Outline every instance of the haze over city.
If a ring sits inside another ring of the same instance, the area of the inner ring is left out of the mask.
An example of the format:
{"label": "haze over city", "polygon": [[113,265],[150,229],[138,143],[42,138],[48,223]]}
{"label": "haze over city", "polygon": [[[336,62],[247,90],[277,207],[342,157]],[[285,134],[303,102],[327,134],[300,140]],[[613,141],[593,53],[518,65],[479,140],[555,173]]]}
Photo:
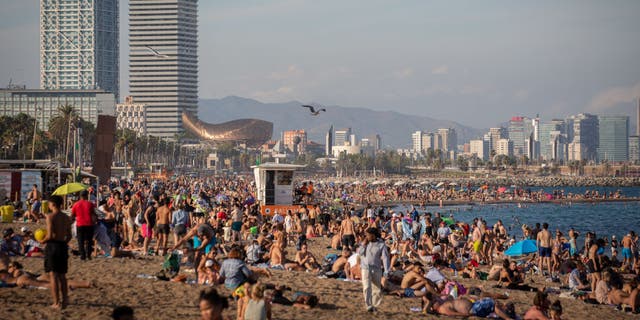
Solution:
{"label": "haze over city", "polygon": [[[404,1],[400,5],[386,1],[202,1],[199,5],[199,98],[217,98],[234,95],[270,102],[298,101],[395,111],[452,120],[479,128],[487,128],[508,120],[511,115],[541,116],[545,120],[583,112],[632,115],[633,99],[640,95],[640,44],[638,40],[640,1],[538,1],[531,3],[500,1],[462,1],[458,2]],[[4,44],[0,50],[0,81],[4,87],[10,81],[33,88],[38,88],[39,1],[5,1],[0,15],[0,39]],[[120,1],[120,72],[121,98],[128,94],[128,1]]]}

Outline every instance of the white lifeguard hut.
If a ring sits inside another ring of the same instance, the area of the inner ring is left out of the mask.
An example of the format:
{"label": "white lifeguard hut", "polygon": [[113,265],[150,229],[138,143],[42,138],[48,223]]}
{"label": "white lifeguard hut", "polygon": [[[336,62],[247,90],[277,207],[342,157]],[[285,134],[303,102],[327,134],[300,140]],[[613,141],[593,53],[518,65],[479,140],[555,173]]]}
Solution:
{"label": "white lifeguard hut", "polygon": [[293,182],[294,172],[307,167],[303,165],[283,164],[269,162],[250,167],[253,168],[257,191],[257,199],[260,204],[262,215],[273,215],[276,210],[284,214],[288,210],[297,211],[301,206],[293,203],[294,189]]}

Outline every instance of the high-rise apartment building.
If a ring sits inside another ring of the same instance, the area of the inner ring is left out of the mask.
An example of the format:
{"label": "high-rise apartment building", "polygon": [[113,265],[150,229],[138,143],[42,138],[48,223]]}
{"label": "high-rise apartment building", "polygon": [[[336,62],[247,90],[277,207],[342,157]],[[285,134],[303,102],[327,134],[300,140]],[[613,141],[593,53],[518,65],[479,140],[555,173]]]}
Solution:
{"label": "high-rise apartment building", "polygon": [[443,151],[456,151],[457,149],[457,135],[455,129],[451,128],[442,128],[437,131],[441,138]]}
{"label": "high-rise apartment building", "polygon": [[540,123],[539,134],[539,139],[540,157],[544,160],[554,160],[554,146],[555,141],[552,138],[552,132],[559,132],[559,134],[565,134],[564,130],[565,128],[564,124],[564,120],[558,119],[554,119],[547,122]]}
{"label": "high-rise apartment building", "polygon": [[599,134],[598,161],[623,162],[628,160],[629,146],[629,141],[628,137],[629,129],[629,116],[598,116],[599,126]]}
{"label": "high-rise apartment building", "polygon": [[495,127],[489,129],[489,133],[488,133],[490,138],[489,142],[489,146],[490,150],[496,149],[492,146],[496,145],[498,140],[503,139],[508,137],[506,128],[501,127]]}
{"label": "high-rise apartment building", "polygon": [[113,93],[117,99],[119,92],[119,41],[118,0],[40,0],[40,88],[48,90],[76,90],[80,89],[101,90]]}
{"label": "high-rise apartment building", "polygon": [[484,161],[489,159],[490,153],[489,145],[489,141],[485,140],[471,140],[469,144],[470,150],[471,155],[475,155],[480,159]]}
{"label": "high-rise apartment building", "polygon": [[423,132],[421,131],[415,131],[412,135],[412,151],[416,153],[420,153],[424,150],[423,145]]}
{"label": "high-rise apartment building", "polygon": [[198,96],[198,57],[197,53],[198,43],[197,27],[198,23],[198,0],[129,0],[129,41],[130,93],[136,102],[147,105],[147,131],[150,135],[172,138],[183,131],[182,122],[182,112],[197,114]]}
{"label": "high-rise apartment building", "polygon": [[509,139],[501,139],[497,142],[495,150],[497,155],[514,156],[514,146],[513,142]]}

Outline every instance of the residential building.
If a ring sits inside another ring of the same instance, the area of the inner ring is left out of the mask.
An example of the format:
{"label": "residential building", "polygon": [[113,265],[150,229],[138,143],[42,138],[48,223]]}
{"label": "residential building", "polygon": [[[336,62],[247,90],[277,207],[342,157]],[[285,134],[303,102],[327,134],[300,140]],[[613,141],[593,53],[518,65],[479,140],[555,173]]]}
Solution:
{"label": "residential building", "polygon": [[354,146],[347,144],[345,144],[340,146],[336,146],[332,147],[333,157],[337,158],[342,154],[361,154],[361,147],[356,145]]}
{"label": "residential building", "polygon": [[198,98],[198,0],[129,0],[129,39],[130,93],[137,102],[147,105],[147,132],[151,135],[172,138],[183,131],[182,120],[182,112],[197,114]]}
{"label": "residential building", "polygon": [[77,0],[73,1],[65,0],[40,0],[40,88],[47,90],[103,90],[114,94],[117,100],[119,93],[119,19],[118,0]]}
{"label": "residential building", "polygon": [[629,116],[598,116],[599,128],[599,136],[598,159],[599,161],[620,162],[628,161],[629,149],[629,141],[628,137],[629,129]]}
{"label": "residential building", "polygon": [[496,149],[492,146],[496,145],[498,140],[508,138],[507,130],[505,128],[501,127],[495,127],[489,129],[489,134],[488,132],[489,138],[489,147],[490,151]]}
{"label": "residential building", "polygon": [[[302,154],[306,153],[306,147],[308,143],[307,138],[307,134],[305,130],[289,130],[283,132],[282,140],[285,147],[289,149],[292,153]],[[297,150],[294,149],[297,136],[300,139],[297,145]]]}
{"label": "residential building", "polygon": [[442,143],[442,147],[443,151],[456,151],[457,147],[457,135],[455,129],[451,128],[441,128],[443,129],[438,129],[438,132],[437,132],[441,139]]}
{"label": "residential building", "polygon": [[470,152],[471,154],[476,156],[484,161],[488,160],[490,156],[489,141],[487,140],[472,140],[469,142]]}
{"label": "residential building", "polygon": [[421,131],[415,131],[412,135],[412,149],[415,153],[419,153],[423,152],[424,149],[423,144],[423,132]]}
{"label": "residential building", "polygon": [[513,142],[509,139],[499,139],[497,143],[495,151],[496,151],[496,155],[499,155],[514,156],[514,147]]}
{"label": "residential building", "polygon": [[117,104],[116,107],[117,125],[118,129],[128,129],[136,132],[139,136],[143,136],[147,134],[146,127],[146,105],[137,103],[134,102],[133,97],[127,96],[125,99],[125,103]]}
{"label": "residential building", "polygon": [[103,90],[52,90],[30,89],[0,89],[0,115],[13,116],[24,113],[32,117],[36,118],[39,129],[46,131],[51,118],[57,116],[59,106],[69,105],[73,106],[79,116],[85,120],[90,122],[97,126],[97,119],[99,114],[115,116],[116,100],[114,94]]}

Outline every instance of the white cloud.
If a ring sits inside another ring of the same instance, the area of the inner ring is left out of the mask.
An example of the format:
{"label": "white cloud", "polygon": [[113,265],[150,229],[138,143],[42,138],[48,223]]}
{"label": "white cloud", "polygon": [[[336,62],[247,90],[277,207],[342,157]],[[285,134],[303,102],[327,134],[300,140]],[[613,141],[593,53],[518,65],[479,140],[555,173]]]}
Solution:
{"label": "white cloud", "polygon": [[629,103],[640,97],[640,82],[630,86],[613,87],[599,93],[592,98],[588,108],[589,111],[594,112],[603,111],[622,103]]}
{"label": "white cloud", "polygon": [[279,71],[281,72],[276,71],[271,73],[268,77],[269,79],[276,80],[282,80],[294,78],[302,76],[305,72],[297,66],[295,65],[289,65],[287,69],[284,71]]}
{"label": "white cloud", "polygon": [[449,73],[449,70],[447,65],[441,65],[432,69],[431,73],[434,75],[444,75]]}
{"label": "white cloud", "polygon": [[396,70],[394,73],[394,76],[399,79],[404,79],[412,76],[414,72],[412,68],[408,67],[407,67],[400,70]]}
{"label": "white cloud", "polygon": [[253,98],[265,102],[278,102],[285,101],[293,99],[293,94],[296,88],[288,86],[283,86],[274,90],[266,91],[258,91],[251,93],[251,98]]}

